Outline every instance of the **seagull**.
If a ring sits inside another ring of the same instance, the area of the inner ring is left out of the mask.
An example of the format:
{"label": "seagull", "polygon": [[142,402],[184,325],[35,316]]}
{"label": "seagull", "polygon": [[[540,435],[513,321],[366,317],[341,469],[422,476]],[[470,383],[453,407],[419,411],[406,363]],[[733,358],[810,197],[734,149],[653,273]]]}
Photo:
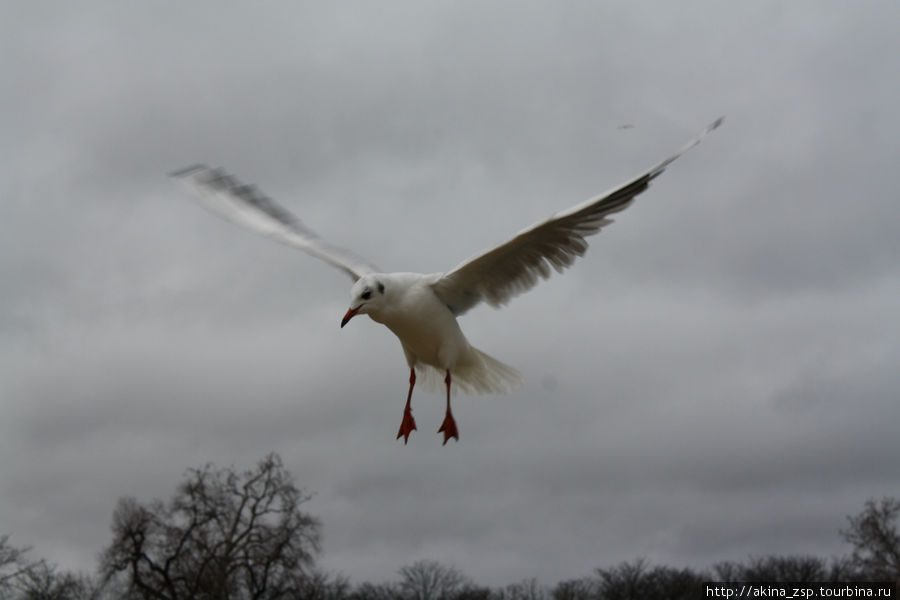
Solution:
{"label": "seagull", "polygon": [[503,243],[474,256],[446,272],[426,274],[404,272],[384,273],[354,252],[327,242],[267,196],[223,171],[198,164],[170,173],[173,177],[185,183],[209,210],[228,220],[283,243],[298,248],[344,271],[353,280],[349,307],[340,323],[342,329],[353,317],[364,314],[390,329],[398,337],[410,371],[408,394],[397,438],[407,443],[411,432],[417,429],[410,403],[418,372],[423,387],[440,389],[441,377],[446,391],[446,413],[438,432],[443,434],[443,443],[459,439],[458,428],[451,410],[451,385],[465,393],[503,393],[512,390],[523,378],[518,371],[470,345],[456,319],[483,301],[497,309],[551,275],[551,269],[562,272],[589,247],[585,239],[613,221],[608,217],[627,208],[668,166],[724,121],[720,117],[675,153],[629,181],[604,194],[585,201],[525,229]]}

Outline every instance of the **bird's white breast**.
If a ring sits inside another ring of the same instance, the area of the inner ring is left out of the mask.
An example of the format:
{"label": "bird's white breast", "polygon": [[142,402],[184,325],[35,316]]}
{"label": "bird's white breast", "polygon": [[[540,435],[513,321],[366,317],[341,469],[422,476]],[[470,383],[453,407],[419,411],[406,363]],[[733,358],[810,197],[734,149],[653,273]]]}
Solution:
{"label": "bird's white breast", "polygon": [[416,274],[392,274],[391,280],[387,284],[390,290],[389,302],[379,314],[371,314],[372,319],[385,325],[399,338],[406,351],[412,353],[418,361],[443,369],[453,369],[462,355],[470,348],[454,316],[446,305],[439,300],[430,287],[428,277]]}

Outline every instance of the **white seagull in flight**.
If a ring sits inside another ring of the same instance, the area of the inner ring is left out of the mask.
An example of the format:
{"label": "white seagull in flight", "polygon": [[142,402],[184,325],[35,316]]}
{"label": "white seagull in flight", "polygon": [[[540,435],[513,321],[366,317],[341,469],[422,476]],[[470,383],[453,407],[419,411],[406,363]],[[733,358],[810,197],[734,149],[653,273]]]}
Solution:
{"label": "white seagull in flight", "polygon": [[458,440],[458,430],[450,408],[451,382],[465,393],[498,393],[510,391],[521,379],[521,373],[471,346],[460,328],[456,318],[483,301],[497,308],[550,276],[551,267],[560,273],[589,247],[585,239],[613,221],[608,216],[625,209],[665,168],[723,122],[721,117],[674,154],[633,179],[603,195],[582,202],[524,230],[502,244],[473,257],[444,273],[384,273],[351,251],[328,243],[252,186],[244,185],[219,169],[196,165],[171,174],[189,185],[212,212],[283,243],[297,247],[341,269],[353,279],[349,308],[341,322],[341,328],[357,314],[368,314],[371,319],[388,327],[400,340],[410,371],[408,396],[397,438],[403,437],[405,444],[416,425],[411,409],[411,398],[418,371],[426,386],[439,389],[441,376],[446,390],[446,415],[438,432],[444,434],[444,445],[451,438]]}

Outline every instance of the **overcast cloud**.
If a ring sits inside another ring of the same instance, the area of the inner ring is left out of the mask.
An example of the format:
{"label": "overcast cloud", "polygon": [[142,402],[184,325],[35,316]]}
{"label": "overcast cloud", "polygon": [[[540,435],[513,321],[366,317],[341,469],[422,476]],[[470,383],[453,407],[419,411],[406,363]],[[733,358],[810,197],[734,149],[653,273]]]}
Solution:
{"label": "overcast cloud", "polygon": [[[186,469],[207,463],[246,468],[274,450],[313,497],[307,509],[323,521],[323,566],[360,582],[389,580],[401,565],[429,558],[456,565],[479,583],[494,585],[534,576],[549,584],[640,555],[664,564],[697,566],[773,553],[841,554],[848,550],[837,532],[869,497],[900,494],[900,330],[900,118],[900,5],[893,2],[672,2],[82,3],[9,1],[0,8],[0,533],[68,569],[93,569],[119,496],[169,497]],[[442,271],[558,210],[613,187],[663,158],[723,113],[726,124],[679,161],[592,243],[582,261],[499,311],[481,306],[460,320],[472,344],[523,371],[527,382],[512,395],[455,399],[461,441],[441,447],[442,398],[419,390],[412,401],[419,427],[406,446],[394,439],[405,399],[407,370],[398,341],[384,328],[364,318],[338,329],[349,298],[347,277],[312,258],[239,229],[203,211],[165,173],[196,162],[225,166],[299,215],[314,230],[390,271]]]}

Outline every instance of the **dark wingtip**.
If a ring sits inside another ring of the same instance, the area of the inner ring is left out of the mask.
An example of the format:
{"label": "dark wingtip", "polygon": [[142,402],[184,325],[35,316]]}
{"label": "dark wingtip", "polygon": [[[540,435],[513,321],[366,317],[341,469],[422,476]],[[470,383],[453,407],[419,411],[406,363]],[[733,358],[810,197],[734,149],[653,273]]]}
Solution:
{"label": "dark wingtip", "polygon": [[182,177],[197,171],[207,169],[206,165],[200,164],[198,163],[185,168],[180,169],[169,173],[168,176],[170,177],[177,178]]}

